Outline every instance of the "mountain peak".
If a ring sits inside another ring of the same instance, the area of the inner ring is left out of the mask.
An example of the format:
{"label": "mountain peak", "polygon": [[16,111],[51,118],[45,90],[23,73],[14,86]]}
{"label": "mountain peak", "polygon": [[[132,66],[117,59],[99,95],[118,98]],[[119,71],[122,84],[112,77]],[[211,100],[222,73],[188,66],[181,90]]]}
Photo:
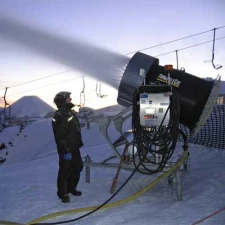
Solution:
{"label": "mountain peak", "polygon": [[43,117],[48,113],[52,111],[55,111],[55,109],[51,106],[38,97],[36,96],[24,96],[18,100],[11,105],[11,116],[16,117]]}

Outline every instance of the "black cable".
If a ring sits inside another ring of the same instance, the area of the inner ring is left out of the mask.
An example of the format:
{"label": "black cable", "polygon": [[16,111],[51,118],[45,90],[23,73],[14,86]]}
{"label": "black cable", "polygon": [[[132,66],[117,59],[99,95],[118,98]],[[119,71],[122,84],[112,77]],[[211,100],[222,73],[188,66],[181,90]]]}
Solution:
{"label": "black cable", "polygon": [[[142,170],[138,169],[138,171],[144,174],[152,174],[161,171],[165,166],[167,162],[172,155],[175,149],[179,134],[179,116],[180,108],[178,94],[175,90],[172,96],[171,101],[169,106],[159,127],[153,127],[149,130],[144,127],[140,126],[140,108],[137,103],[139,100],[139,89],[134,95],[133,103],[132,126],[134,137],[134,143],[139,147],[138,152],[138,156],[133,156],[133,164],[137,167],[136,163],[137,157],[142,167]],[[170,110],[170,118],[168,126],[162,126],[164,120],[169,110]],[[147,168],[146,163],[150,163],[156,166],[152,169]],[[155,161],[156,155],[160,155],[160,161],[158,162]],[[147,157],[147,153],[153,156],[153,161]],[[152,146],[156,147],[153,150]]]}
{"label": "black cable", "polygon": [[[195,47],[201,45],[212,42],[214,41],[212,40],[203,42],[193,45],[189,46],[179,49],[177,49],[177,50],[164,53],[154,56],[155,57],[157,57],[173,53],[176,51],[181,51],[186,49]],[[214,40],[220,40],[225,38],[225,36],[221,37]]]}
{"label": "black cable", "polygon": [[[10,87],[7,88],[11,88],[19,86],[30,83],[40,80],[45,79],[49,77],[55,76],[58,75],[69,72],[70,71],[72,71],[72,69],[64,71],[57,73],[56,73],[43,77],[32,80],[25,82],[15,85],[14,85]],[[0,91],[4,90],[5,89],[1,89]]]}
{"label": "black cable", "polygon": [[28,90],[16,93],[9,95],[8,96],[8,97],[19,94],[31,91],[43,88],[53,85],[60,83],[62,83],[67,82],[81,77],[83,76],[77,76],[77,77],[62,81],[53,83],[43,86]]}
{"label": "black cable", "polygon": [[[164,45],[179,41],[185,39],[200,35],[206,33],[207,33],[213,30],[214,29],[210,29],[210,30],[205,31],[191,35],[186,36],[181,38],[175,39],[170,41],[155,45],[141,49],[137,50],[138,51],[133,51],[126,54],[124,55],[129,55],[135,53],[139,51],[142,51],[150,49]],[[216,29],[221,29],[225,27],[225,25],[217,28],[213,28]]]}

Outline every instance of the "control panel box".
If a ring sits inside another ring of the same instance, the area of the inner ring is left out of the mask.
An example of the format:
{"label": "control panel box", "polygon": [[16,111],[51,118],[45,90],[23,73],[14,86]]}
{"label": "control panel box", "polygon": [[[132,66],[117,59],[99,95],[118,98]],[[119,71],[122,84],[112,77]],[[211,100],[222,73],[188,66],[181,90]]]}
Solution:
{"label": "control panel box", "polygon": [[170,104],[170,97],[171,93],[169,92],[165,92],[167,93],[140,93],[140,122],[141,126],[145,127],[160,126],[162,122],[162,126],[167,126],[169,122],[170,116],[170,111],[168,108]]}

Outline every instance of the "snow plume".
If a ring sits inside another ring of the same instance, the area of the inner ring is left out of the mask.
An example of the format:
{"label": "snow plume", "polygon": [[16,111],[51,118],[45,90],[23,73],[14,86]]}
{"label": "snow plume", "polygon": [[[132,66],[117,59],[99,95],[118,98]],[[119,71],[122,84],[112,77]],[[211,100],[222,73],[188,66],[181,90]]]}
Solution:
{"label": "snow plume", "polygon": [[128,57],[117,53],[94,46],[77,39],[70,40],[50,34],[45,31],[32,28],[27,25],[18,22],[4,17],[0,17],[0,36],[7,39],[11,40],[50,59],[69,66],[90,76],[96,78],[109,85],[117,89],[118,88],[124,71],[129,59]]}

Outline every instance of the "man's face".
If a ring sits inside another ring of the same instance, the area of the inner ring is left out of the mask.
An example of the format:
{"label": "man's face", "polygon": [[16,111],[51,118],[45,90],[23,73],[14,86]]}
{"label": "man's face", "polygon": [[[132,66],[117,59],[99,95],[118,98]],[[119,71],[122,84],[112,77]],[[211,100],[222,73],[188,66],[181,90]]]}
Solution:
{"label": "man's face", "polygon": [[72,98],[70,96],[66,98],[66,103],[71,103]]}

